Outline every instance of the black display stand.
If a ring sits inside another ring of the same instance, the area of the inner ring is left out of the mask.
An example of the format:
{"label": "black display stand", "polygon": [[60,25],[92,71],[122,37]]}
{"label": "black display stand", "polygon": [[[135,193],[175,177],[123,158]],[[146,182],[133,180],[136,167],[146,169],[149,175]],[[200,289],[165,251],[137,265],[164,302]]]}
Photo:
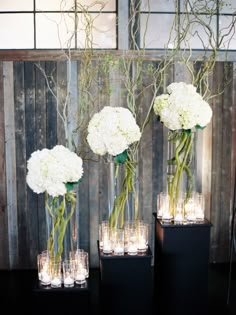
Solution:
{"label": "black display stand", "polygon": [[153,294],[153,283],[151,262],[152,256],[150,247],[145,254],[140,254],[132,256],[126,254],[122,256],[109,255],[103,254],[103,252],[99,250],[99,242],[97,242],[98,247],[100,270],[100,293],[101,305],[100,314],[118,315],[143,314],[149,315],[152,314]]}
{"label": "black display stand", "polygon": [[156,314],[167,315],[204,315],[208,314],[208,278],[209,256],[210,232],[212,224],[207,219],[200,223],[177,225],[172,223],[168,224],[164,224],[157,218],[154,212],[155,224],[155,263],[154,270],[155,288]]}
{"label": "black display stand", "polygon": [[90,310],[89,306],[90,302],[90,298],[89,281],[87,280],[85,284],[81,285],[76,285],[71,288],[64,288],[63,286],[60,288],[52,288],[49,286],[42,286],[38,280],[35,285],[32,291],[32,297],[33,301],[32,305],[33,309],[33,314],[73,314],[75,313],[88,315],[90,314]]}

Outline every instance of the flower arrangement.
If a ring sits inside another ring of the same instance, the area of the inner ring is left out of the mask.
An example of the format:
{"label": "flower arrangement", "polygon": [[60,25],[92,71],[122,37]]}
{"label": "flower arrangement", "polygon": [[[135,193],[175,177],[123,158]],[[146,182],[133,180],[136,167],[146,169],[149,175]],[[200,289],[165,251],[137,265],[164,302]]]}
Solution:
{"label": "flower arrangement", "polygon": [[186,193],[188,198],[192,188],[192,176],[190,168],[190,164],[192,159],[192,150],[194,134],[197,129],[203,129],[211,121],[212,115],[212,110],[210,106],[196,90],[196,87],[191,84],[187,84],[183,82],[171,83],[167,88],[168,94],[163,94],[156,97],[153,107],[155,114],[159,116],[161,122],[169,129],[168,136],[168,142],[175,144],[175,149],[174,156],[168,160],[168,165],[172,165],[174,168],[174,173],[168,177],[168,190],[170,201],[170,206],[173,214],[176,202],[177,202],[180,190],[180,184],[183,174],[185,173],[188,179],[188,185]]}
{"label": "flower arrangement", "polygon": [[[76,195],[73,189],[74,185],[78,184],[81,180],[83,173],[82,159],[78,155],[62,145],[57,145],[50,149],[43,148],[45,149],[34,151],[27,162],[27,172],[26,181],[29,186],[36,194],[45,193],[45,205],[49,215],[52,220],[52,225],[47,245],[51,259],[57,262],[61,257],[63,250],[63,241],[65,234],[67,225],[73,215],[76,205]],[[57,248],[55,254],[55,241]],[[67,211],[66,207],[69,207],[69,211]]]}
{"label": "flower arrangement", "polygon": [[89,123],[88,128],[88,133],[87,140],[93,152],[99,155],[104,155],[107,153],[111,154],[112,156],[116,156],[128,149],[129,145],[139,140],[141,136],[140,129],[136,122],[134,117],[131,112],[127,109],[122,107],[115,107],[105,106],[99,113],[95,113]]}
{"label": "flower arrangement", "polygon": [[121,190],[115,198],[112,212],[109,219],[110,225],[113,227],[120,225],[122,227],[124,223],[124,218],[125,206],[128,199],[129,193],[134,192],[134,179],[136,163],[130,147],[133,143],[139,141],[141,137],[140,129],[134,117],[129,109],[121,107],[114,107],[106,106],[99,112],[94,114],[89,123],[88,130],[87,140],[92,151],[97,154],[102,156],[106,154],[109,154],[115,157],[116,167],[116,177],[119,169],[119,164],[124,164],[125,168],[125,172]]}

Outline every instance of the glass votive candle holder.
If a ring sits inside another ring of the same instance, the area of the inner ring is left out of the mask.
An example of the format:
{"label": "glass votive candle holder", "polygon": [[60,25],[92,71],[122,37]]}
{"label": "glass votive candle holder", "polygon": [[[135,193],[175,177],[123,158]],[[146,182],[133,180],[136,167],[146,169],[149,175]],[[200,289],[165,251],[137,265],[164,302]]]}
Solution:
{"label": "glass votive candle holder", "polygon": [[50,285],[51,283],[50,268],[50,262],[48,254],[44,253],[42,253],[37,255],[38,276],[38,278],[41,285],[46,286]]}
{"label": "glass votive candle holder", "polygon": [[189,222],[195,223],[194,222],[196,221],[195,206],[195,198],[193,194],[186,202],[185,205],[184,210],[185,208],[185,219]]}
{"label": "glass votive candle holder", "polygon": [[146,251],[148,247],[148,224],[140,222],[137,226],[137,248],[138,252],[146,252]]}
{"label": "glass votive candle holder", "polygon": [[113,233],[113,247],[114,255],[124,255],[124,229],[115,229]]}
{"label": "glass votive candle holder", "polygon": [[183,197],[179,197],[176,203],[174,217],[174,223],[177,224],[182,224],[184,221],[184,199]]}
{"label": "glass votive candle holder", "polygon": [[102,249],[103,249],[103,231],[104,227],[109,227],[109,221],[107,220],[102,221],[99,225],[99,248]]}
{"label": "glass votive candle holder", "polygon": [[195,207],[196,221],[204,221],[205,215],[205,199],[203,194],[199,193],[196,195],[195,202]]}
{"label": "glass votive candle holder", "polygon": [[80,255],[76,258],[75,263],[75,282],[80,285],[85,283],[86,281],[86,274],[85,259],[85,255]]}
{"label": "glass votive candle holder", "polygon": [[103,226],[102,231],[102,235],[103,245],[102,249],[104,254],[111,254],[113,250],[113,246],[112,233],[112,229],[108,226]]}
{"label": "glass votive candle holder", "polygon": [[58,288],[62,286],[62,269],[61,260],[60,262],[53,263],[55,262],[50,262],[50,268],[51,286],[53,288]]}
{"label": "glass votive candle holder", "polygon": [[167,195],[167,193],[161,192],[158,194],[157,195],[157,218],[161,219],[163,214],[163,199],[165,199]]}
{"label": "glass votive candle holder", "polygon": [[62,262],[63,278],[64,287],[73,287],[75,282],[75,261],[71,260],[66,260]]}
{"label": "glass votive candle holder", "polygon": [[137,255],[138,251],[138,246],[137,231],[136,227],[130,226],[132,227],[128,227],[127,230],[128,235],[126,236],[128,237],[127,242],[128,242],[127,247],[127,251],[128,255]]}
{"label": "glass votive candle holder", "polygon": [[169,197],[169,195],[167,193],[163,193],[162,197],[161,198],[162,214],[162,221],[165,223],[170,223],[173,218],[172,210],[170,206]]}

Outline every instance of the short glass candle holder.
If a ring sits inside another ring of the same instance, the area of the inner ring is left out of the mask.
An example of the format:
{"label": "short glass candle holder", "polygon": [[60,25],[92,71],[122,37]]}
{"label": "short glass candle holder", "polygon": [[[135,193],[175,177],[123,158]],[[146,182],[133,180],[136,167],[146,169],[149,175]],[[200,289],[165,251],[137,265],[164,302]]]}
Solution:
{"label": "short glass candle holder", "polygon": [[182,224],[184,221],[184,196],[183,198],[182,196],[178,198],[175,208],[174,219],[174,223],[177,224]]}
{"label": "short glass candle holder", "polygon": [[195,202],[195,207],[196,221],[204,221],[205,215],[205,199],[203,194],[199,193],[197,195],[196,193]]}
{"label": "short glass candle holder", "polygon": [[127,247],[127,251],[128,255],[137,255],[138,251],[138,243],[137,234],[137,230],[135,226],[129,226],[127,229],[127,235],[128,238],[127,243],[128,241]]}
{"label": "short glass candle holder", "polygon": [[140,253],[146,252],[146,251],[148,247],[148,224],[143,222],[139,222],[137,226],[137,248],[138,252],[142,252]]}
{"label": "short glass candle holder", "polygon": [[73,287],[75,282],[75,262],[71,260],[66,260],[62,262],[63,272],[63,279],[64,287]]}
{"label": "short glass candle holder", "polygon": [[62,286],[62,267],[61,262],[55,263],[50,262],[50,268],[51,286],[53,288],[58,288]]}
{"label": "short glass candle holder", "polygon": [[124,255],[124,229],[115,229],[113,233],[113,243],[114,255]]}
{"label": "short glass candle holder", "polygon": [[49,253],[43,252],[42,253],[37,255],[37,260],[38,274],[38,278],[40,282],[41,285],[46,286],[50,285],[51,283],[50,268],[50,262],[48,254]]}
{"label": "short glass candle holder", "polygon": [[112,254],[113,248],[112,230],[113,229],[108,226],[104,226],[102,229],[102,235],[103,245],[102,249],[104,254]]}
{"label": "short glass candle holder", "polygon": [[85,283],[86,281],[86,273],[87,273],[85,265],[85,257],[84,255],[80,255],[75,261],[75,282],[80,285]]}
{"label": "short glass candle holder", "polygon": [[172,210],[170,206],[169,197],[170,196],[166,193],[163,193],[161,201],[162,205],[162,220],[164,223],[168,223],[172,221],[173,217]]}
{"label": "short glass candle holder", "polygon": [[193,193],[192,196],[189,198],[185,204],[185,218],[188,222],[192,223],[196,222],[195,204],[195,197]]}

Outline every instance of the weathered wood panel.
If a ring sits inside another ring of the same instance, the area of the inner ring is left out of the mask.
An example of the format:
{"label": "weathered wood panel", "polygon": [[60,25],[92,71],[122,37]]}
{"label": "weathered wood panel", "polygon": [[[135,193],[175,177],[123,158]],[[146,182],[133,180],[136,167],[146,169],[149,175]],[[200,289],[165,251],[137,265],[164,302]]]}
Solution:
{"label": "weathered wood panel", "polygon": [[3,80],[4,80],[3,75],[3,62],[0,62],[0,91],[3,91],[0,94],[0,245],[1,243],[0,250],[0,269],[4,269],[8,268],[9,264],[8,240],[7,211],[6,183],[6,170],[5,149],[5,140],[6,142],[5,133],[4,110],[4,95],[3,90],[4,92],[3,85],[4,85]]}
{"label": "weathered wood panel", "polygon": [[[65,144],[64,126],[57,112],[57,107],[61,112],[67,95],[70,95],[68,112],[70,117],[70,133],[74,130],[77,123],[76,107],[80,105],[80,82],[83,63],[79,60],[71,63],[64,61],[50,61],[40,62],[0,62],[0,119],[2,131],[0,135],[1,149],[0,153],[1,177],[1,209],[6,208],[6,213],[1,212],[0,219],[1,233],[0,268],[36,268],[36,254],[45,249],[47,236],[43,193],[37,196],[26,185],[26,167],[27,159],[34,150],[46,147],[50,148],[58,143]],[[197,149],[201,162],[199,168],[202,173],[202,182],[197,183],[203,192],[207,193],[207,205],[206,214],[213,223],[211,241],[211,261],[227,261],[229,252],[229,239],[236,150],[235,138],[236,110],[235,96],[236,86],[234,77],[235,64],[230,63],[228,76],[233,80],[226,88],[225,92],[209,101],[213,109],[213,119],[200,136]],[[85,140],[86,133],[76,133],[75,141],[81,154],[87,153],[84,163],[84,175],[78,190],[79,246],[90,252],[90,266],[98,267],[97,244],[99,223],[108,217],[108,169],[103,159],[90,152]],[[156,209],[156,194],[164,189],[166,184],[167,131],[159,121],[153,112],[150,121],[145,129],[139,150],[139,195],[140,217],[150,224],[150,243],[153,250],[153,237],[152,214]],[[81,113],[82,121],[107,105],[114,106],[127,106],[127,91],[125,87],[126,76],[119,66],[109,66],[105,72],[99,66],[99,60],[93,60],[94,77],[87,92],[90,98],[88,104],[89,112],[85,115]],[[145,67],[152,63],[154,68],[158,66],[158,58],[151,62],[148,57],[143,66],[144,74],[136,91],[138,108],[138,120],[143,122],[152,98],[151,80]],[[164,81],[159,90],[160,94],[164,92],[167,85],[174,81],[192,81],[185,67],[178,64],[172,66],[166,71]],[[214,92],[218,92],[218,86],[222,85],[226,68],[224,63],[218,62],[209,80]],[[135,76],[135,61],[129,74]]]}
{"label": "weathered wood panel", "polygon": [[4,84],[3,88],[4,94],[4,115],[5,137],[5,145],[6,167],[6,189],[7,211],[7,229],[8,233],[9,267],[7,263],[6,268],[15,269],[20,268],[23,264],[20,263],[19,258],[19,245],[18,232],[20,227],[18,225],[18,213],[17,200],[16,157],[16,150],[15,127],[15,118],[14,95],[14,85],[13,66],[13,62],[3,62],[3,70]]}

